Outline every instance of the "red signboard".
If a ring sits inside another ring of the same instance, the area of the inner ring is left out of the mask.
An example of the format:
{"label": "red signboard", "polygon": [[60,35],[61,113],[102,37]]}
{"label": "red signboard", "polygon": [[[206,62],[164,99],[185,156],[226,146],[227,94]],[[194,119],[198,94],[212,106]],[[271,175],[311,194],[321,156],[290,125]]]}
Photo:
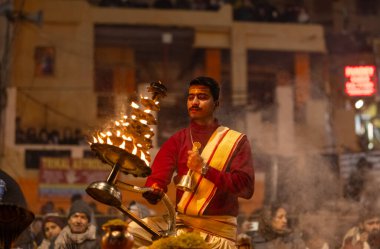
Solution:
{"label": "red signboard", "polygon": [[377,83],[375,70],[375,66],[371,65],[363,65],[359,66],[345,66],[345,75],[346,79],[345,86],[345,91],[348,96],[371,96],[375,94],[377,90],[376,85]]}

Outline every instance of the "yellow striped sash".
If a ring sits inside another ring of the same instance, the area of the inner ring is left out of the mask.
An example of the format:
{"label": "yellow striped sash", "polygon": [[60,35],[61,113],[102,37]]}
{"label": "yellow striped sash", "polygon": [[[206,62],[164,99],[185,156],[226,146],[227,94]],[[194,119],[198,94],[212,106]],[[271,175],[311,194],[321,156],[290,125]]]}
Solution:
{"label": "yellow striped sash", "polygon": [[[208,165],[220,171],[224,171],[231,156],[242,136],[242,134],[226,127],[220,126],[213,134],[202,152],[201,156]],[[216,192],[216,188],[215,184],[208,180],[198,173],[194,172],[193,175],[195,181],[197,185],[194,193],[189,192],[185,192],[177,206],[178,212],[189,215],[202,215],[208,205]]]}

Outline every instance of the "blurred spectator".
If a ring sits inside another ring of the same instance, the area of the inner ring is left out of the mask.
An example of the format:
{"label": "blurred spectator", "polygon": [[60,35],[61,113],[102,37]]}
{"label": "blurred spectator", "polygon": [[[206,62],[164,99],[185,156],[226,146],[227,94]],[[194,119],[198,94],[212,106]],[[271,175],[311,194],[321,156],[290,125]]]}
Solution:
{"label": "blurred spectator", "polygon": [[350,200],[356,201],[360,201],[364,190],[369,179],[372,167],[372,163],[369,162],[365,157],[361,157],[355,166],[355,168],[350,174],[346,184],[344,187],[344,197]]}
{"label": "blurred spectator", "polygon": [[[359,215],[359,219],[356,225],[348,230],[344,236],[341,249],[369,249],[371,248],[368,242],[369,237],[374,234],[378,233],[380,230],[380,216],[378,211],[376,207],[372,207],[369,209],[364,209]],[[374,210],[371,209],[374,208]]]}
{"label": "blurred spectator", "polygon": [[192,8],[191,3],[191,1],[187,0],[176,0],[174,7],[178,9],[190,9]]}
{"label": "blurred spectator", "polygon": [[254,20],[256,21],[267,22],[274,22],[279,20],[279,13],[276,7],[272,5],[268,2],[263,0],[264,1],[259,1],[255,6]]}
{"label": "blurred spectator", "polygon": [[241,0],[240,4],[237,4],[234,9],[233,16],[234,14],[234,20],[243,21],[253,21],[254,19],[254,14],[255,16],[253,5],[250,0]]}
{"label": "blurred spectator", "polygon": [[156,0],[153,2],[153,6],[154,8],[163,9],[169,9],[173,8],[173,4],[172,4],[171,0]]}
{"label": "blurred spectator", "polygon": [[284,205],[279,204],[275,204],[264,208],[261,212],[259,225],[258,232],[254,234],[252,242],[253,247],[256,249],[282,248],[287,249],[305,249],[305,244],[299,235],[291,230],[288,226],[287,210]]}
{"label": "blurred spectator", "polygon": [[310,21],[310,17],[305,7],[301,6],[300,6],[298,10],[298,17],[297,19],[299,23],[308,23]]}
{"label": "blurred spectator", "polygon": [[48,142],[50,144],[59,144],[60,140],[60,134],[58,130],[54,129],[49,133],[49,137]]}
{"label": "blurred spectator", "polygon": [[76,144],[81,145],[88,145],[88,144],[85,138],[82,133],[82,132],[80,128],[76,128],[74,132],[74,142],[75,140]]}
{"label": "blurred spectator", "polygon": [[44,216],[42,222],[42,229],[44,237],[42,242],[38,247],[38,249],[53,249],[54,247],[55,241],[58,236],[65,225],[63,218],[56,213],[52,213]]}
{"label": "blurred spectator", "polygon": [[70,200],[71,204],[78,200],[83,200],[83,198],[82,194],[78,193],[74,193],[70,198]]}
{"label": "blurred spectator", "polygon": [[30,144],[34,144],[38,143],[37,131],[36,130],[34,127],[29,127],[26,132],[26,143]]}
{"label": "blurred spectator", "polygon": [[99,239],[96,235],[97,229],[91,222],[91,215],[92,211],[89,205],[85,201],[81,200],[73,201],[69,211],[67,223],[68,225],[64,227],[55,242],[55,248],[58,249],[74,248],[85,249],[100,249],[100,243]]}
{"label": "blurred spectator", "polygon": [[60,139],[60,144],[64,144],[69,145],[76,144],[76,143],[73,132],[69,127],[65,127],[62,134],[61,141]]}
{"label": "blurred spectator", "polygon": [[41,144],[49,144],[49,134],[46,128],[42,128],[39,132],[38,137],[38,143]]}
{"label": "blurred spectator", "polygon": [[197,10],[205,10],[207,9],[207,5],[208,5],[206,0],[193,0],[192,3],[193,1],[192,9]]}
{"label": "blurred spectator", "polygon": [[209,0],[207,5],[206,10],[216,11],[220,9],[222,5],[221,1],[219,0]]}
{"label": "blurred spectator", "polygon": [[40,214],[45,215],[49,213],[53,213],[57,211],[55,209],[55,205],[52,201],[48,201],[42,205],[40,210]]}
{"label": "blurred spectator", "polygon": [[247,217],[245,213],[239,213],[237,217],[237,234],[239,234],[243,232],[244,232],[243,227],[244,222],[246,221]]}
{"label": "blurred spectator", "polygon": [[298,22],[299,11],[298,7],[294,4],[287,4],[285,7],[285,9],[282,14],[280,18],[281,21],[286,22]]}
{"label": "blurred spectator", "polygon": [[248,235],[252,238],[255,236],[258,231],[259,225],[259,217],[262,212],[262,210],[258,210],[249,215],[249,217],[243,222],[242,227],[242,233],[244,233]]}
{"label": "blurred spectator", "polygon": [[34,219],[30,226],[30,228],[31,234],[35,244],[38,245],[40,245],[44,238],[43,223],[43,222],[42,218],[38,217]]}

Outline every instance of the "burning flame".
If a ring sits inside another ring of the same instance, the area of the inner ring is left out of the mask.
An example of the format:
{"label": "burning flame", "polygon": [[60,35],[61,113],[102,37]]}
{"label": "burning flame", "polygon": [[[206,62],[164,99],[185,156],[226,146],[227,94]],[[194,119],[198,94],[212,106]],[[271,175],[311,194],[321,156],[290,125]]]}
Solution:
{"label": "burning flame", "polygon": [[[150,155],[148,150],[152,147],[150,139],[154,136],[153,128],[148,126],[152,116],[152,110],[147,107],[144,107],[135,102],[131,102],[131,106],[133,109],[132,114],[128,115],[123,114],[120,119],[112,121],[106,129],[96,132],[90,144],[95,143],[106,144],[118,147],[132,154],[137,156],[149,166],[150,162]],[[141,97],[147,101],[148,97]],[[159,103],[158,101],[154,101],[155,105]]]}

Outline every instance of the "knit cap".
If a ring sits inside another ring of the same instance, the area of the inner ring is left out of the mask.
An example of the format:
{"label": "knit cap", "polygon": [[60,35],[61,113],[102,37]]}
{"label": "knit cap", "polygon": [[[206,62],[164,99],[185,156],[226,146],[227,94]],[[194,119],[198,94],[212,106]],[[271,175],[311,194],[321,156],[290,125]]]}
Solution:
{"label": "knit cap", "polygon": [[92,211],[90,207],[85,201],[81,200],[77,200],[73,202],[69,211],[68,217],[70,218],[73,214],[78,213],[84,213],[87,217],[90,222],[91,216]]}
{"label": "knit cap", "polygon": [[43,218],[43,229],[47,222],[52,222],[56,224],[61,228],[63,228],[65,226],[64,217],[61,216],[57,213],[47,213]]}

